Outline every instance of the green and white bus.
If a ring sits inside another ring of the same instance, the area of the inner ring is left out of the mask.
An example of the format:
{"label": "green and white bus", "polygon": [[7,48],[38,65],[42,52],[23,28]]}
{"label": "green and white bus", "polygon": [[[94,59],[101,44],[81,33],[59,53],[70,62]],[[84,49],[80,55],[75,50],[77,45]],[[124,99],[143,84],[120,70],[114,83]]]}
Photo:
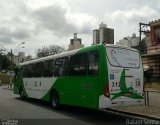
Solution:
{"label": "green and white bus", "polygon": [[117,106],[134,105],[141,105],[144,103],[143,90],[143,74],[142,61],[140,55],[138,51],[134,49],[126,47],[114,45],[107,45],[100,44],[92,46],[71,51],[59,54],[37,59],[25,62],[20,64],[16,71],[14,87],[14,93],[20,95],[20,98],[29,97],[51,102],[53,108],[58,108],[60,104],[72,105],[85,107],[97,109]]}

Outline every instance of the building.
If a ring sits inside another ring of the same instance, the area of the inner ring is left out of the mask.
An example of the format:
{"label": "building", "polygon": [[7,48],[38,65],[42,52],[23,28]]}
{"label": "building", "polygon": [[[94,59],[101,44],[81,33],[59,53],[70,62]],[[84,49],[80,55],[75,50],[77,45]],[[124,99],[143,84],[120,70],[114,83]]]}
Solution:
{"label": "building", "polygon": [[[32,58],[33,57],[29,56],[26,57],[24,52],[18,52],[18,55],[12,55],[12,60],[15,65],[16,63],[16,65],[25,61],[31,60]],[[11,60],[11,56],[10,51],[7,55],[7,57],[10,61]]]}
{"label": "building", "polygon": [[100,39],[99,38],[99,31],[100,30],[96,29],[94,30],[93,31],[93,44],[95,44],[99,43]]}
{"label": "building", "polygon": [[97,29],[93,30],[93,44],[102,43],[110,44],[114,44],[114,29],[109,28],[108,29],[106,24],[103,24],[103,22],[99,25],[99,29]]}
{"label": "building", "polygon": [[120,40],[118,40],[120,41],[115,44],[125,46],[131,47],[131,43],[127,40],[129,38],[127,37],[124,38]]}
{"label": "building", "polygon": [[83,48],[85,46],[82,44],[82,40],[79,38],[77,38],[77,33],[74,33],[74,38],[70,40],[70,44],[68,50],[68,51],[80,48]]}
{"label": "building", "polygon": [[[12,60],[15,65],[16,63],[16,65],[25,61],[25,53],[23,52],[18,52],[18,55],[12,55]],[[11,60],[11,55],[12,54],[8,53],[7,57]]]}
{"label": "building", "polygon": [[138,38],[134,32],[130,38],[130,36],[126,37],[122,38],[124,39],[118,40],[120,41],[115,44],[125,46],[131,47],[135,47],[135,49],[138,45],[139,47],[139,40],[140,42],[139,36]]}
{"label": "building", "polygon": [[146,80],[149,81],[156,82],[160,82],[160,19],[155,21],[149,22],[150,30],[150,32],[148,33],[146,33],[147,52],[146,54],[142,55],[143,63],[145,72]]}
{"label": "building", "polygon": [[14,55],[13,58],[13,62],[14,64],[18,64],[24,62],[25,60],[25,53],[23,52],[18,52],[18,55]]}

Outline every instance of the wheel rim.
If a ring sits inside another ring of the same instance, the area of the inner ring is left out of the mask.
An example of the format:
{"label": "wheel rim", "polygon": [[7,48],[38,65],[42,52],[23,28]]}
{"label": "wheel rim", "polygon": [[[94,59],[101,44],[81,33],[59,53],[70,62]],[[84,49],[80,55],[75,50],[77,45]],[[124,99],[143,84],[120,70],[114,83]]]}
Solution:
{"label": "wheel rim", "polygon": [[58,101],[56,96],[54,94],[53,96],[52,104],[55,108],[57,105],[57,101]]}
{"label": "wheel rim", "polygon": [[21,90],[20,95],[21,99],[23,96],[23,90]]}

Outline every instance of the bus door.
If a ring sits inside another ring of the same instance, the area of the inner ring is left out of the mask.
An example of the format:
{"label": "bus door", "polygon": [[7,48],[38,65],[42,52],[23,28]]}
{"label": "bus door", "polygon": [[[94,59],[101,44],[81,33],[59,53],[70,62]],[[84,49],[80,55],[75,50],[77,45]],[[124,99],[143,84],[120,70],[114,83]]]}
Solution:
{"label": "bus door", "polygon": [[68,89],[69,98],[70,98],[73,104],[83,106],[92,106],[96,99],[95,100],[95,96],[97,88],[96,86],[98,81],[98,53],[96,52],[90,52],[92,53],[87,53],[76,55],[70,57],[69,70],[69,86],[67,87]]}
{"label": "bus door", "polygon": [[14,92],[15,94],[19,94],[19,88],[23,81],[22,80],[22,76],[20,75],[21,73],[20,67],[16,67],[15,70],[14,83]]}
{"label": "bus door", "polygon": [[85,81],[87,73],[87,54],[76,54],[72,56],[70,56],[69,65],[68,63],[68,68],[67,77],[65,77],[66,79],[65,89],[66,95],[66,99],[68,99],[67,103],[70,103],[74,105],[81,105],[82,101],[82,84],[86,82]]}
{"label": "bus door", "polygon": [[88,70],[87,74],[87,78],[86,76],[83,80],[82,78],[82,93],[81,98],[82,96],[82,103],[83,101],[82,105],[85,106],[92,108],[95,108],[97,105],[97,97],[98,89],[99,73],[99,55],[98,51],[93,51],[88,53],[88,59],[87,72]]}

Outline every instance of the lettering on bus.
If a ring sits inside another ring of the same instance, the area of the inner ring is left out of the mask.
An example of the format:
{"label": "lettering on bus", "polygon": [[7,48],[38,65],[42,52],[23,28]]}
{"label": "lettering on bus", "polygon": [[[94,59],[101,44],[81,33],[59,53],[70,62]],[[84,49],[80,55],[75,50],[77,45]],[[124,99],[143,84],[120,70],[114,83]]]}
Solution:
{"label": "lettering on bus", "polygon": [[136,87],[141,87],[141,84],[140,79],[136,79],[135,81],[136,85]]}
{"label": "lettering on bus", "polygon": [[93,83],[83,83],[82,86],[83,89],[92,89],[93,87]]}
{"label": "lettering on bus", "polygon": [[119,87],[120,86],[120,82],[112,82],[112,87]]}
{"label": "lettering on bus", "polygon": [[35,81],[34,86],[39,87],[37,86],[41,86],[41,81],[39,82]]}

